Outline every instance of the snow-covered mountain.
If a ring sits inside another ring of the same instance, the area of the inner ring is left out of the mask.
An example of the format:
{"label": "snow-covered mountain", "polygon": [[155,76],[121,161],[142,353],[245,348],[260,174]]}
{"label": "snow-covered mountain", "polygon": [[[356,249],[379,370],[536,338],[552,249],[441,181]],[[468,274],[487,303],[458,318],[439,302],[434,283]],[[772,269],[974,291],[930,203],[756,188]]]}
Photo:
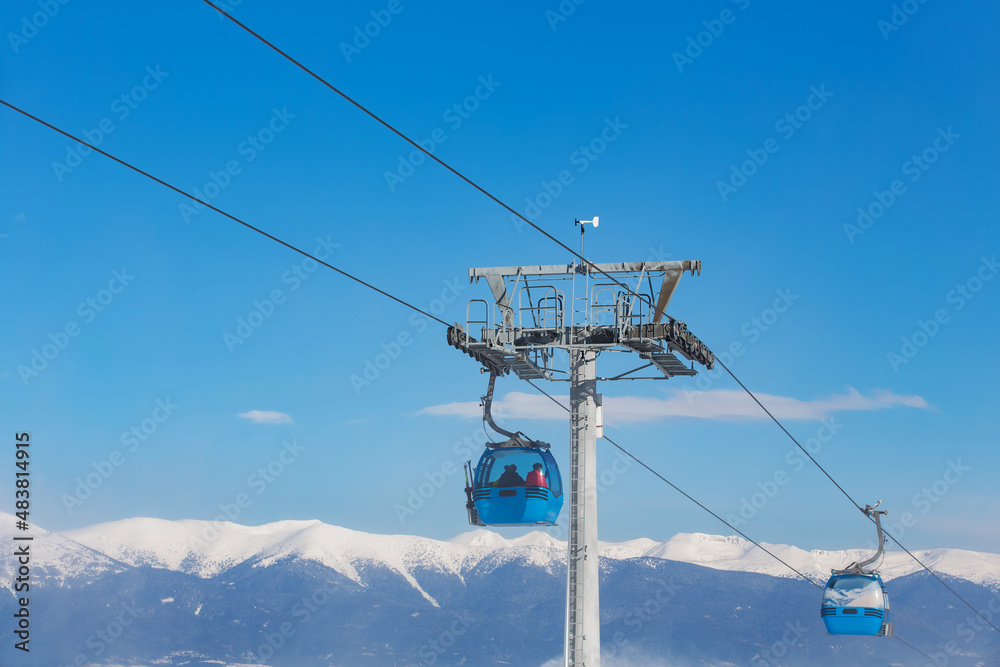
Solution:
{"label": "snow-covered mountain", "polygon": [[[283,521],[262,526],[136,518],[59,533],[35,530],[32,600],[36,648],[29,657],[13,656],[9,641],[0,646],[0,664],[261,665],[541,665],[561,653],[566,558],[565,543],[537,530],[512,540],[481,528],[444,541],[405,535],[373,535],[312,521]],[[608,664],[735,665],[927,665],[927,659],[896,641],[826,636],[818,615],[818,592],[751,544],[734,537],[682,533],[662,543],[647,539],[601,544],[602,641]],[[905,554],[889,553],[881,570],[889,581],[898,634],[928,652],[943,651],[949,665],[1000,665],[1000,633],[985,630],[968,609]],[[937,548],[916,554],[977,608],[1000,610],[1000,555]],[[764,546],[817,581],[866,552],[811,552],[784,545]],[[0,614],[13,613],[14,596],[0,596]],[[4,559],[6,589],[13,575],[11,559]],[[0,526],[14,526],[14,517],[0,513]]]}
{"label": "snow-covered mountain", "polygon": [[[43,586],[79,587],[88,585],[107,575],[122,572],[129,569],[127,565],[58,533],[51,533],[37,527],[32,527],[31,534],[34,538],[31,544],[31,565],[34,580]],[[0,540],[5,545],[16,545],[12,538],[19,532],[15,530],[16,517],[0,511]],[[0,562],[1,581],[0,586],[12,592],[18,563],[14,558],[3,558]]]}
{"label": "snow-covered mountain", "polygon": [[[715,569],[757,573],[796,578],[795,574],[751,543],[736,536],[725,537],[701,534],[680,534],[646,551],[643,556],[690,563]],[[912,552],[919,561],[939,574],[948,575],[993,588],[1000,588],[1000,555],[963,550],[939,548]],[[863,549],[832,551],[815,550],[806,551],[793,546],[762,543],[769,551],[800,571],[818,580],[826,580],[832,569],[841,568],[870,556],[872,551]],[[886,555],[878,571],[886,581],[923,571],[921,565],[903,551],[891,551],[892,545],[888,543]]]}
{"label": "snow-covered mountain", "polygon": [[[135,518],[68,531],[62,535],[103,554],[131,565],[164,568],[210,578],[246,561],[259,568],[288,557],[315,561],[361,584],[354,562],[376,563],[404,576],[417,589],[423,591],[410,574],[414,566],[434,566],[440,572],[460,577],[461,572],[490,557],[520,558],[546,569],[565,567],[566,543],[538,530],[509,540],[490,530],[479,528],[446,541],[406,535],[374,535],[312,521],[283,521],[256,527],[235,524]],[[617,543],[600,542],[600,555],[610,559],[652,558],[687,563],[719,570],[758,573],[781,577],[798,578],[793,572],[751,543],[739,537],[681,533],[662,543],[646,538]],[[994,588],[1000,588],[1000,555],[954,549],[934,549],[914,552],[914,556],[936,572]],[[817,581],[828,578],[830,571],[866,557],[872,552],[861,549],[837,551],[806,551],[793,546],[762,543],[770,552]],[[921,565],[903,551],[888,551],[879,570],[886,581],[922,571]]]}

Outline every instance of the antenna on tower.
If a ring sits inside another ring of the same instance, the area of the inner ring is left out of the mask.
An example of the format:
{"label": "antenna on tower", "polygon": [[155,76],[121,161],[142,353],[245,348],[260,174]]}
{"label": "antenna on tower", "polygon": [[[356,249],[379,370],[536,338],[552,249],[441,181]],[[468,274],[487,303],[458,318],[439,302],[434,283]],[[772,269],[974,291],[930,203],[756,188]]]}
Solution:
{"label": "antenna on tower", "polygon": [[599,224],[599,217],[595,216],[592,220],[575,220],[574,224],[580,226],[580,255],[583,256],[585,224],[592,224],[594,228],[597,228]]}

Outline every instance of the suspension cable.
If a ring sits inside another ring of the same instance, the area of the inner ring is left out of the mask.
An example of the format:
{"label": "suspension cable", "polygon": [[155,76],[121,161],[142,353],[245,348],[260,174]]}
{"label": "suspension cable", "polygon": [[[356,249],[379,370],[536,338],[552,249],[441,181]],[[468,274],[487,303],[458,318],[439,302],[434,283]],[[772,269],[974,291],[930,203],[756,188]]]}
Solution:
{"label": "suspension cable", "polygon": [[351,274],[237,217],[195,196],[188,193],[158,177],[77,137],[7,101],[0,99],[0,103],[14,111],[68,138],[173,191],[216,212],[258,234],[322,265],[398,303],[446,326],[450,326],[446,321]]}
{"label": "suspension cable", "polygon": [[[864,513],[864,510],[816,459],[812,456],[744,383],[738,379],[735,375],[720,359],[715,359],[726,371],[753,400],[771,419],[814,464],[841,492],[857,509]],[[896,538],[891,533],[887,533],[888,537],[926,571],[930,574],[964,604],[995,630],[1000,632],[1000,628],[987,618],[951,586],[919,559]],[[874,519],[866,513],[867,518],[874,523]]]}
{"label": "suspension cable", "polygon": [[897,635],[893,633],[893,637],[901,642],[908,647],[930,660],[936,665],[942,666],[940,662],[923,651],[917,648]]}
{"label": "suspension cable", "polygon": [[770,418],[819,469],[848,499],[859,511],[864,512],[863,508],[843,488],[826,470],[798,441],[764,405],[751,390],[750,391],[721,360],[717,358],[716,362],[720,364],[723,368]]}
{"label": "suspension cable", "polygon": [[[605,434],[603,439],[607,441],[647,470],[681,494],[717,519],[739,535],[759,548],[797,574],[803,579],[821,590],[825,588],[789,564],[728,522],[716,513],[674,484],[626,449],[621,446]],[[564,405],[557,399],[536,385],[529,378],[526,382],[566,411],[570,412],[569,408]]]}
{"label": "suspension cable", "polygon": [[317,73],[214,3],[210,0],[202,0],[208,5],[224,17],[311,77],[416,149],[510,213],[530,226],[579,260],[590,269],[602,275],[634,296],[640,296],[628,286],[601,269],[595,264],[529,219],[454,167],[450,165],[391,124]]}
{"label": "suspension cable", "polygon": [[[633,454],[621,446],[605,434],[603,439],[631,458],[655,476],[670,486],[744,538],[795,573],[805,581],[822,590],[826,587],[815,582],[809,577],[793,567],[744,533],[733,526],[711,510],[678,487]],[[565,405],[529,380],[525,380],[534,388],[566,411],[571,411]],[[940,666],[938,661],[895,634],[893,636],[907,646],[930,660]]]}

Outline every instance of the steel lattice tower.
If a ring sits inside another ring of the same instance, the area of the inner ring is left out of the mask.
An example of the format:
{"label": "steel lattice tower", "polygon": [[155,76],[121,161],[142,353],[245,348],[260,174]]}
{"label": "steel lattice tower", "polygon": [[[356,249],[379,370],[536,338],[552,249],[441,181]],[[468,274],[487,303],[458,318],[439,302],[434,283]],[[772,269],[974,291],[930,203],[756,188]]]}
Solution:
{"label": "steel lattice tower", "polygon": [[[597,381],[662,380],[681,375],[695,375],[694,361],[711,370],[715,360],[713,353],[679,321],[666,315],[666,308],[684,272],[700,273],[700,260],[593,264],[589,262],[557,265],[470,268],[470,283],[485,279],[492,292],[492,303],[478,298],[468,302],[464,326],[457,323],[448,330],[448,343],[468,354],[496,375],[516,374],[520,379],[570,382],[570,483],[568,493],[568,563],[565,636],[565,665],[600,667],[599,567],[597,521],[597,442],[598,411],[602,401],[597,391]],[[598,352],[611,349],[635,352],[646,364],[611,377],[597,377]],[[568,363],[558,351],[568,352]],[[693,363],[684,364],[676,353]]]}

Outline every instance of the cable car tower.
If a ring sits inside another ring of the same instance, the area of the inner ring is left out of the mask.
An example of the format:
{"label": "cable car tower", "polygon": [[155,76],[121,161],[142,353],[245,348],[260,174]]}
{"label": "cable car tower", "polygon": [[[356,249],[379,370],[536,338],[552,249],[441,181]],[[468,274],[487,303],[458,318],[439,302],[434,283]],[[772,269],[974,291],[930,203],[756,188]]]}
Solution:
{"label": "cable car tower", "polygon": [[[602,402],[597,381],[661,380],[697,374],[694,361],[710,370],[716,361],[712,352],[679,321],[665,314],[683,273],[700,274],[701,260],[596,263],[574,261],[568,264],[474,268],[469,270],[470,283],[484,278],[492,293],[492,302],[475,298],[468,303],[465,324],[448,327],[448,343],[476,359],[493,375],[515,374],[520,379],[570,382],[570,481],[568,497],[568,566],[564,660],[567,667],[600,667],[599,573],[597,518],[597,472],[596,443],[602,424],[599,416]],[[636,353],[645,364],[610,377],[597,377],[597,354],[611,350]],[[598,226],[599,218],[577,222],[581,231],[581,257],[585,225]],[[678,354],[691,364],[680,361]]]}

